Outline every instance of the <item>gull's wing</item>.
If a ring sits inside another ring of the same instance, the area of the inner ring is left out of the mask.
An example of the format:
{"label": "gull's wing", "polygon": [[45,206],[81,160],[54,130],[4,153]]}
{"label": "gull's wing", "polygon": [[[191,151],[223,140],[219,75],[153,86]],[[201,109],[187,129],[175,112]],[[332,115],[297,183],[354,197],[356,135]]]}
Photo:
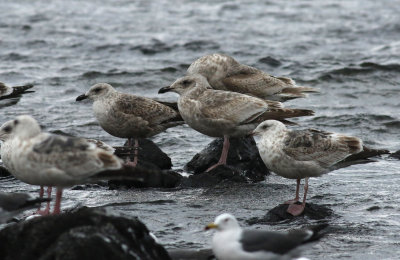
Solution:
{"label": "gull's wing", "polygon": [[307,161],[311,160],[316,161],[323,167],[328,167],[342,160],[351,154],[359,152],[362,150],[362,142],[359,138],[341,135],[312,129],[302,130],[289,131],[284,143],[283,151],[292,158],[299,161]]}

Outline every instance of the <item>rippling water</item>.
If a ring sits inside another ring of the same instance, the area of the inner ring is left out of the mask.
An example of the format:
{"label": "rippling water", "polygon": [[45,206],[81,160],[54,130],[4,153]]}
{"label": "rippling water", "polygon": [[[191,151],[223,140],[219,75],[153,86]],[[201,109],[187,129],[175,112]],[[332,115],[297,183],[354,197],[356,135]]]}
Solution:
{"label": "rippling water", "polygon": [[[378,148],[400,149],[400,97],[400,5],[395,1],[263,1],[190,1],[102,1],[91,0],[87,1],[1,1],[2,15],[0,22],[0,81],[10,84],[34,83],[36,92],[22,97],[16,105],[0,108],[0,121],[9,120],[20,114],[32,114],[47,131],[60,130],[70,134],[100,139],[114,145],[120,145],[123,141],[107,134],[98,126],[88,103],[76,103],[75,98],[96,82],[109,82],[121,91],[151,97],[174,100],[178,97],[173,94],[158,96],[156,91],[184,74],[189,64],[202,55],[217,52],[230,54],[243,63],[257,67],[272,74],[292,77],[300,84],[319,88],[322,92],[305,99],[289,101],[286,106],[310,108],[316,111],[316,117],[299,119],[303,126],[358,135],[367,145]],[[128,215],[138,215],[168,248],[197,248],[209,247],[211,234],[201,232],[202,226],[224,211],[233,212],[245,224],[244,220],[264,214],[268,210],[294,194],[294,182],[270,175],[264,183],[244,185],[221,185],[211,189],[158,190],[152,189],[111,191],[100,188],[66,191],[65,208],[74,207],[78,204],[93,206],[107,205]],[[352,166],[311,181],[309,201],[331,207],[336,214],[331,223],[337,231],[305,251],[305,255],[315,259],[349,258],[354,259],[396,259],[400,235],[400,215],[398,186],[400,182],[400,161],[383,158],[372,164]],[[175,168],[180,168],[197,152],[212,140],[182,125],[152,138],[172,158]],[[8,178],[0,180],[2,190],[35,192],[37,189]],[[293,223],[259,227],[277,231],[293,228]],[[307,219],[299,224],[311,223]]]}

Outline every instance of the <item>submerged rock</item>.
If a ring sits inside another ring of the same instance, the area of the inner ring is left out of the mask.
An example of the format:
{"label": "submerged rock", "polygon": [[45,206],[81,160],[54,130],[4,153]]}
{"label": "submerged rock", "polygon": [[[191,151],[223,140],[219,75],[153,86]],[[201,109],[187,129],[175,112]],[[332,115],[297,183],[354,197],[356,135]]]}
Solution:
{"label": "submerged rock", "polygon": [[400,159],[400,150],[399,150],[395,152],[390,155],[390,157],[398,159]]}
{"label": "submerged rock", "polygon": [[88,259],[104,260],[113,259],[133,259],[138,260],[167,259],[171,259],[165,249],[154,241],[145,225],[136,218],[131,219],[107,214],[105,209],[99,209],[81,208],[75,212],[57,215],[36,218],[9,226],[0,231],[0,259],[9,260],[52,259],[65,260]]}
{"label": "submerged rock", "polygon": [[173,260],[213,260],[217,258],[215,258],[211,249],[169,249],[168,252],[170,256]]}
{"label": "submerged rock", "polygon": [[11,175],[11,174],[4,166],[0,165],[0,177],[6,177]]}
{"label": "submerged rock", "polygon": [[201,177],[193,176],[193,180],[201,179],[205,179],[205,177],[212,175],[217,180],[230,179],[234,181],[245,182],[255,182],[264,180],[265,176],[269,174],[269,170],[267,169],[260,156],[254,140],[252,137],[243,137],[239,138],[230,138],[230,146],[227,161],[228,166],[220,166],[207,173],[204,172],[211,166],[217,163],[221,154],[223,143],[223,138],[219,138],[213,141],[204,149],[193,157],[191,161],[186,164],[185,169],[195,175],[205,175]]}
{"label": "submerged rock", "polygon": [[[246,222],[251,225],[256,224],[270,224],[287,220],[287,221],[291,221],[295,220],[299,218],[306,218],[314,220],[322,220],[331,217],[333,213],[332,209],[328,208],[328,207],[311,203],[306,203],[305,209],[303,213],[299,216],[294,216],[288,213],[287,214],[288,204],[281,204],[270,210],[268,212],[264,217],[260,218],[251,218]],[[300,202],[297,203],[300,204]]]}

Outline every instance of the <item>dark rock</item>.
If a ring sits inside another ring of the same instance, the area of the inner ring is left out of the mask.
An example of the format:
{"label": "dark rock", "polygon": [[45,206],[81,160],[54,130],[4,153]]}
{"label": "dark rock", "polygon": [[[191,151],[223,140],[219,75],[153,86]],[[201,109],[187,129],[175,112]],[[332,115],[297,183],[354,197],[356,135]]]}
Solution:
{"label": "dark rock", "polygon": [[382,209],[378,206],[372,206],[368,208],[367,207],[367,211],[374,211]]}
{"label": "dark rock", "polygon": [[390,157],[398,159],[400,159],[400,150],[399,150],[395,152],[390,155]]}
{"label": "dark rock", "polygon": [[50,216],[35,218],[29,221],[21,222],[7,227],[0,231],[0,259],[9,260],[14,259],[25,260],[35,259],[48,260],[52,259],[65,260],[88,259],[104,260],[113,259],[133,259],[137,260],[142,259],[171,259],[165,249],[154,241],[145,225],[136,218],[130,219],[118,216],[111,215],[107,215],[105,210],[99,209],[82,208],[75,212]]}
{"label": "dark rock", "polygon": [[282,65],[282,63],[278,60],[270,56],[269,56],[262,58],[258,60],[261,64],[262,63],[269,65],[273,67],[277,67]]}
{"label": "dark rock", "polygon": [[[208,173],[204,173],[208,168],[218,162],[222,149],[223,143],[223,139],[219,138],[213,141],[204,149],[193,157],[191,161],[186,164],[185,169],[188,171],[193,172],[195,175],[202,174],[214,175],[218,179],[234,179],[234,181],[246,182],[248,181],[255,182],[264,180],[265,176],[269,174],[269,170],[267,169],[260,156],[254,140],[252,137],[242,137],[240,138],[230,138],[230,147],[227,160],[228,166],[219,166]],[[201,179],[205,178],[199,177]]]}
{"label": "dark rock", "polygon": [[[178,173],[171,170],[161,170],[157,168],[146,168],[139,165],[135,167],[129,167],[127,166],[122,169],[123,170],[115,171],[102,172],[106,176],[103,178],[107,178],[113,174],[122,176],[125,175],[127,176],[120,179],[122,180],[116,179],[108,181],[108,184],[111,189],[117,189],[122,187],[127,188],[143,188],[152,187],[171,188],[179,186],[181,181],[183,177]],[[103,176],[96,175],[100,178]]]}
{"label": "dark rock", "polygon": [[[155,143],[148,139],[140,138],[139,141],[139,145],[140,147],[138,153],[138,165],[141,165],[147,168],[152,168],[156,167],[160,169],[165,170],[171,169],[172,165],[170,157],[161,150]],[[129,156],[133,161],[134,157],[134,151],[133,147],[128,147],[126,142],[123,147],[113,147],[116,149],[115,154],[123,159],[127,159]]]}
{"label": "dark rock", "polygon": [[[311,203],[307,203],[304,212],[299,216],[293,216],[287,212],[289,204],[281,204],[270,210],[268,212],[264,217],[260,218],[251,218],[246,222],[251,225],[256,224],[271,224],[283,221],[293,221],[299,218],[306,218],[314,220],[322,220],[332,216],[334,212],[328,207]],[[300,202],[297,203],[300,204]]]}
{"label": "dark rock", "polygon": [[170,256],[173,260],[211,260],[215,259],[213,255],[213,253],[211,249],[169,249],[168,252]]}
{"label": "dark rock", "polygon": [[11,175],[11,174],[5,167],[1,165],[0,168],[0,177],[7,177]]}

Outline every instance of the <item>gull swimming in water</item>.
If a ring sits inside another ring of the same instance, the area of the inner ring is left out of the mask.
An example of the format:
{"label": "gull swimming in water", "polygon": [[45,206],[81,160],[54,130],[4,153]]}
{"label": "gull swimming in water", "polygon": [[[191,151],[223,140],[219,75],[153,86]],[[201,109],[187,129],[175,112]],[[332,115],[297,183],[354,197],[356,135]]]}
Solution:
{"label": "gull swimming in water", "polygon": [[[261,157],[268,169],[285,178],[293,179],[297,179],[296,195],[294,199],[286,202],[289,206],[287,212],[295,216],[299,215],[304,211],[308,188],[308,181],[310,177],[318,177],[335,169],[335,165],[350,155],[360,153],[363,149],[363,145],[362,140],[356,137],[348,136],[340,134],[321,131],[313,129],[299,130],[288,130],[285,125],[278,121],[274,120],[266,120],[257,126],[257,128],[253,131],[253,135],[260,136],[260,139],[256,140],[257,146]],[[305,179],[304,192],[303,200],[301,205],[295,203],[299,200],[299,188],[301,179]]]}
{"label": "gull swimming in water", "polygon": [[286,77],[278,77],[272,76],[256,68],[241,64],[231,57],[223,54],[212,54],[201,57],[191,64],[187,71],[188,75],[200,74],[206,77],[211,87],[215,89],[231,91],[237,92],[254,96],[264,99],[281,101],[281,102],[292,99],[302,97],[306,97],[305,93],[312,92],[318,92],[318,90],[314,88],[297,86],[294,80]]}
{"label": "gull swimming in water", "polygon": [[44,186],[57,187],[57,191],[56,200],[54,208],[54,214],[60,213],[60,209],[62,193],[63,188],[77,184],[83,183],[95,178],[97,173],[107,170],[114,170],[122,168],[121,160],[111,153],[99,148],[84,139],[64,136],[41,132],[40,126],[35,119],[30,116],[24,115],[5,123],[0,128],[0,139],[11,138],[9,145],[8,154],[4,156],[2,148],[2,158],[5,165],[16,178],[28,184]]}
{"label": "gull swimming in water", "polygon": [[0,83],[0,100],[3,99],[12,98],[24,93],[28,93],[33,91],[26,91],[29,89],[33,87],[33,85],[26,85],[10,87],[1,82]]}
{"label": "gull swimming in water", "polygon": [[312,110],[283,108],[281,102],[271,101],[267,101],[251,96],[239,93],[212,89],[208,83],[206,78],[200,75],[191,75],[176,80],[171,86],[160,88],[159,93],[163,93],[171,91],[179,94],[178,105],[179,110],[182,117],[189,126],[203,134],[213,137],[224,137],[223,149],[218,163],[210,167],[207,172],[219,165],[225,165],[229,149],[229,137],[238,137],[248,135],[261,122],[267,119],[275,119],[284,121],[288,118],[314,115]]}
{"label": "gull swimming in water", "polygon": [[260,230],[243,230],[234,216],[228,213],[224,213],[216,217],[215,221],[206,226],[205,230],[216,229],[212,241],[212,249],[214,254],[218,260],[256,260],[275,259],[275,260],[292,259],[298,256],[300,250],[295,250],[303,244],[317,240],[321,235],[317,233],[328,225],[324,224],[317,225],[304,229],[293,230],[288,233],[283,233]]}
{"label": "gull swimming in water", "polygon": [[183,124],[184,123],[178,111],[169,106],[149,98],[118,92],[110,84],[104,83],[99,83],[94,85],[84,94],[77,97],[76,100],[79,101],[89,98],[93,101],[93,112],[101,127],[108,133],[114,136],[128,139],[128,145],[132,147],[132,140],[134,139],[134,143],[135,152],[134,161],[127,164],[135,167],[138,162],[138,153],[139,145],[138,138],[148,138],[166,130],[168,128]]}

